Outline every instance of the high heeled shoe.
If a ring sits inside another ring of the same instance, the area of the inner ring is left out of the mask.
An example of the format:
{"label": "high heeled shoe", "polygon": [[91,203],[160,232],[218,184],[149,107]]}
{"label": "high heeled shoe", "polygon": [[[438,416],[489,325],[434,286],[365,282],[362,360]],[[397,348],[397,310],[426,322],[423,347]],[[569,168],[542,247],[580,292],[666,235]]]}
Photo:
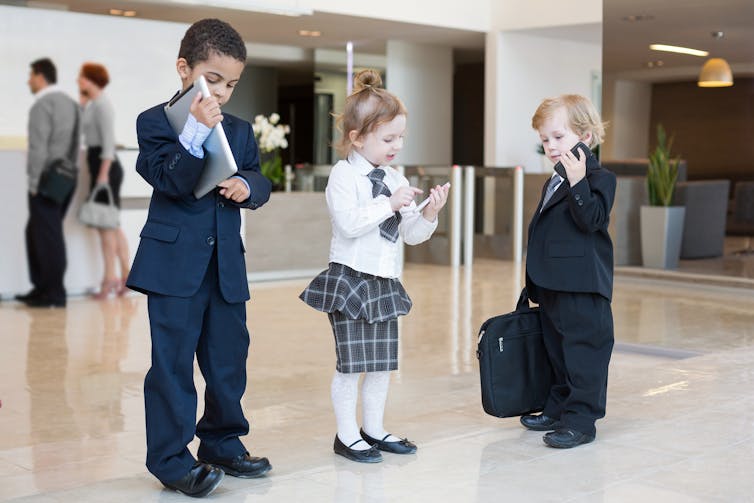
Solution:
{"label": "high heeled shoe", "polygon": [[104,300],[108,298],[111,292],[112,293],[117,295],[120,287],[120,280],[116,279],[112,280],[104,280],[101,285],[99,292],[92,295],[93,298],[97,300]]}

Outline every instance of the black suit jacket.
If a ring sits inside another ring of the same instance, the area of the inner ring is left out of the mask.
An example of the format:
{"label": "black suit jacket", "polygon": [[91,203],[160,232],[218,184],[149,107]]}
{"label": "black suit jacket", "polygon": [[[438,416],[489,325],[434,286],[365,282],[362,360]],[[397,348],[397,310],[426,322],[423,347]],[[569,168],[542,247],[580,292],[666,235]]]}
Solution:
{"label": "black suit jacket", "polygon": [[[595,156],[590,151],[587,157],[586,176],[573,187],[565,179],[543,209],[541,200],[529,226],[526,266],[526,282],[530,298],[538,303],[536,286],[555,291],[597,293],[610,300],[612,295],[613,275],[613,247],[608,231],[609,216],[614,200],[617,179],[613,173],[601,167]],[[543,197],[549,179],[541,190]]]}
{"label": "black suit jacket", "polygon": [[211,258],[216,249],[220,289],[225,301],[233,303],[247,301],[249,297],[243,246],[240,234],[240,208],[256,209],[270,198],[271,182],[260,173],[258,149],[252,128],[248,122],[228,114],[223,114],[223,127],[239,169],[237,174],[248,182],[251,193],[248,199],[238,204],[219,195],[217,188],[197,200],[192,192],[204,167],[205,160],[194,157],[184,149],[168,121],[163,103],[140,114],[137,120],[137,135],[140,149],[135,169],[153,188],[147,221],[140,234],[141,240],[126,284],[131,288],[144,293],[153,293],[181,297],[191,297],[198,291]]}

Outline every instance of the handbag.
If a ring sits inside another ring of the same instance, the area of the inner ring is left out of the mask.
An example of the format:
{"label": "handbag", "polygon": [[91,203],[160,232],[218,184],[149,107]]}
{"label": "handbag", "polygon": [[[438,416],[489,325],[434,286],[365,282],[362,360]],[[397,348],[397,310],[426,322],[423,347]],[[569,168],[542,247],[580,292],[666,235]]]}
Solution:
{"label": "handbag", "polygon": [[530,307],[526,288],[523,288],[514,312],[487,319],[482,325],[479,333],[477,355],[479,362],[483,410],[488,414],[498,417],[518,416],[543,410],[553,382],[553,373],[543,340],[539,309]]}
{"label": "handbag", "polygon": [[[111,187],[107,184],[101,184],[94,187],[89,197],[82,205],[78,214],[79,221],[88,226],[97,228],[112,229],[119,227],[119,209],[115,205]],[[96,195],[102,190],[106,191],[108,198],[108,203],[99,202],[95,200]]]}
{"label": "handbag", "polygon": [[74,191],[77,183],[77,166],[75,162],[70,160],[75,158],[77,146],[76,138],[78,131],[78,114],[77,112],[73,130],[73,137],[69,146],[67,157],[55,158],[47,162],[41,174],[37,191],[42,196],[59,204],[63,204]]}

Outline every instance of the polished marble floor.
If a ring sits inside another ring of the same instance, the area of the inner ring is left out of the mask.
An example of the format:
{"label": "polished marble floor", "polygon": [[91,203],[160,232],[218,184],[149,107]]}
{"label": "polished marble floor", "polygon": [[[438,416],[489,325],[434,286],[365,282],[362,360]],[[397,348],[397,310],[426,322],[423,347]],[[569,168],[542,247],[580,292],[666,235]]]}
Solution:
{"label": "polished marble floor", "polygon": [[[252,423],[252,435],[244,440],[253,454],[269,456],[274,467],[267,478],[252,480],[227,478],[208,501],[247,502],[645,502],[751,502],[754,495],[754,291],[623,276],[617,278],[613,305],[617,343],[611,364],[607,417],[598,423],[597,441],[565,452],[544,446],[539,433],[522,430],[516,418],[498,419],[485,415],[480,404],[476,348],[477,328],[487,317],[511,310],[520,288],[520,270],[509,262],[479,261],[472,270],[411,264],[403,280],[415,303],[414,311],[401,320],[401,364],[392,377],[385,426],[420,445],[416,456],[385,455],[384,463],[366,466],[347,461],[331,453],[335,428],[329,400],[329,384],[334,367],[332,339],[326,318],[296,299],[307,280],[255,283],[248,309],[252,336],[248,387],[243,404]],[[73,298],[66,309],[32,310],[8,300],[0,305],[0,501],[57,502],[170,502],[188,499],[165,489],[145,471],[142,379],[149,365],[149,340],[145,297],[138,295],[103,302]]]}

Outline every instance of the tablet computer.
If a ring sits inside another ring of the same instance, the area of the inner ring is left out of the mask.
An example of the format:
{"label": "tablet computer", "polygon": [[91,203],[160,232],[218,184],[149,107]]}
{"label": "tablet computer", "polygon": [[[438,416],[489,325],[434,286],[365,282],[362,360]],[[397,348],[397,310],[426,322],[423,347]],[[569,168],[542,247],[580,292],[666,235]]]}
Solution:
{"label": "tablet computer", "polygon": [[[238,169],[221,123],[218,123],[213,129],[203,145],[205,151],[206,161],[205,166],[196,185],[193,190],[194,196],[198,199],[210,192],[222,181],[237,173]],[[196,94],[200,92],[206,97],[210,95],[206,81],[202,75],[188,88],[173,98],[165,107],[165,113],[172,127],[177,134],[181,133],[188,118],[190,106]]]}

